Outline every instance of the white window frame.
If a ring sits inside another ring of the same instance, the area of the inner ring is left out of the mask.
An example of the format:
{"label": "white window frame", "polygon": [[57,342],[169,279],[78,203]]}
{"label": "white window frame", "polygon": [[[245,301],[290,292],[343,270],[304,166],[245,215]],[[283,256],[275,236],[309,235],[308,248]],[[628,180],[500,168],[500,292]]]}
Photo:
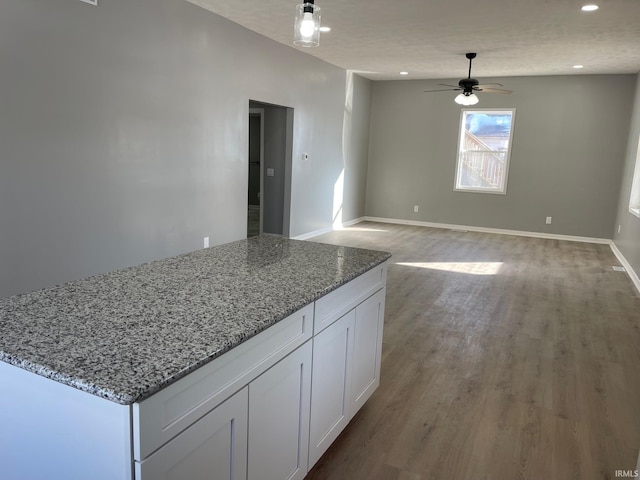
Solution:
{"label": "white window frame", "polygon": [[[513,134],[514,130],[516,109],[512,108],[488,109],[469,109],[461,109],[460,121],[460,125],[458,137],[458,146],[456,160],[456,169],[454,183],[454,191],[506,195],[507,189],[511,151],[513,140]],[[464,145],[465,125],[466,114],[476,114],[480,113],[494,114],[500,112],[511,113],[511,125],[507,150],[503,152],[505,156],[504,177],[503,185],[499,188],[491,188],[463,187],[460,183],[462,172],[461,163]]]}
{"label": "white window frame", "polygon": [[640,219],[640,137],[639,135],[637,152],[636,154],[635,165],[629,203],[629,212]]}

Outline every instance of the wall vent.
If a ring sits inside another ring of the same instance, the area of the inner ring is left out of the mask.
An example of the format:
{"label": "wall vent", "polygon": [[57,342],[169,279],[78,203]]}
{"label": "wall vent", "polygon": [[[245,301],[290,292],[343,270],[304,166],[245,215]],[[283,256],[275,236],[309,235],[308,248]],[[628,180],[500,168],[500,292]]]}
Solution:
{"label": "wall vent", "polygon": [[98,5],[98,0],[80,0],[91,5],[96,6]]}

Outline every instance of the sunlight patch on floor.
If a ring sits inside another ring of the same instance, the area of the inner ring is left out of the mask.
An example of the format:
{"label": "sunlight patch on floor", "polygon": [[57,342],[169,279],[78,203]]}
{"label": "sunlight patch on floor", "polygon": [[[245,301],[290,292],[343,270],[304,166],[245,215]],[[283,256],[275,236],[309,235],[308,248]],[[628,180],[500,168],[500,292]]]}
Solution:
{"label": "sunlight patch on floor", "polygon": [[445,271],[456,273],[461,273],[473,275],[497,275],[504,262],[398,262],[396,265]]}

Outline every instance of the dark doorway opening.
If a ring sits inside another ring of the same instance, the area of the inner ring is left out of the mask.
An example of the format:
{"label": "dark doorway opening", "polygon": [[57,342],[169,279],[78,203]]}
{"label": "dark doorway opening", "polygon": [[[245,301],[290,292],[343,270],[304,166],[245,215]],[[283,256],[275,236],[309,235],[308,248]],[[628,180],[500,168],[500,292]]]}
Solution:
{"label": "dark doorway opening", "polygon": [[290,194],[293,133],[293,108],[254,101],[249,101],[248,205],[247,218],[247,237],[264,234],[283,236],[289,237]]}

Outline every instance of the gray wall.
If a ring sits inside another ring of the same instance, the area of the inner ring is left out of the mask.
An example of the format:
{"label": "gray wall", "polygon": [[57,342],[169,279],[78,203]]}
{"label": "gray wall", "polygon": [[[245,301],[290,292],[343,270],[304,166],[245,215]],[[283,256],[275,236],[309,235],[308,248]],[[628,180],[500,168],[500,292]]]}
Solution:
{"label": "gray wall", "polygon": [[342,215],[342,221],[346,222],[363,217],[365,213],[367,170],[369,151],[369,128],[373,82],[355,74],[347,73],[347,81],[345,109],[344,136],[345,165],[344,182],[344,190],[346,197],[343,202]]}
{"label": "gray wall", "polygon": [[[460,107],[453,102],[454,92],[422,93],[428,89],[436,88],[439,81],[402,81],[374,82],[372,103],[366,210],[368,216],[603,238],[612,238],[628,137],[631,106],[629,99],[634,90],[635,75],[581,75],[560,77],[512,77],[500,79],[481,79],[486,82],[499,81],[515,91],[512,95],[481,94],[477,108],[516,108],[514,132],[507,195],[495,195],[453,191],[460,112]],[[545,225],[545,216],[553,216],[552,225]],[[413,213],[413,205],[419,205],[420,213]]]}
{"label": "gray wall", "polygon": [[616,225],[619,225],[621,230],[619,234],[617,232],[617,226],[614,241],[619,250],[621,251],[636,273],[640,276],[640,219],[629,213],[628,209],[632,182],[638,149],[638,143],[640,136],[640,74],[636,78],[636,83],[635,100],[632,102],[633,106],[633,113],[628,143],[627,144],[626,157]]}
{"label": "gray wall", "polygon": [[[76,0],[4,0],[0,5],[0,162],[0,297],[201,248],[204,236],[209,236],[213,245],[246,237],[248,99],[295,108],[290,220],[292,237],[329,226],[332,220],[334,184],[344,168],[343,133],[345,94],[345,71],[253,33],[183,0],[107,0],[94,7]],[[300,162],[302,151],[310,152],[310,161]]]}

